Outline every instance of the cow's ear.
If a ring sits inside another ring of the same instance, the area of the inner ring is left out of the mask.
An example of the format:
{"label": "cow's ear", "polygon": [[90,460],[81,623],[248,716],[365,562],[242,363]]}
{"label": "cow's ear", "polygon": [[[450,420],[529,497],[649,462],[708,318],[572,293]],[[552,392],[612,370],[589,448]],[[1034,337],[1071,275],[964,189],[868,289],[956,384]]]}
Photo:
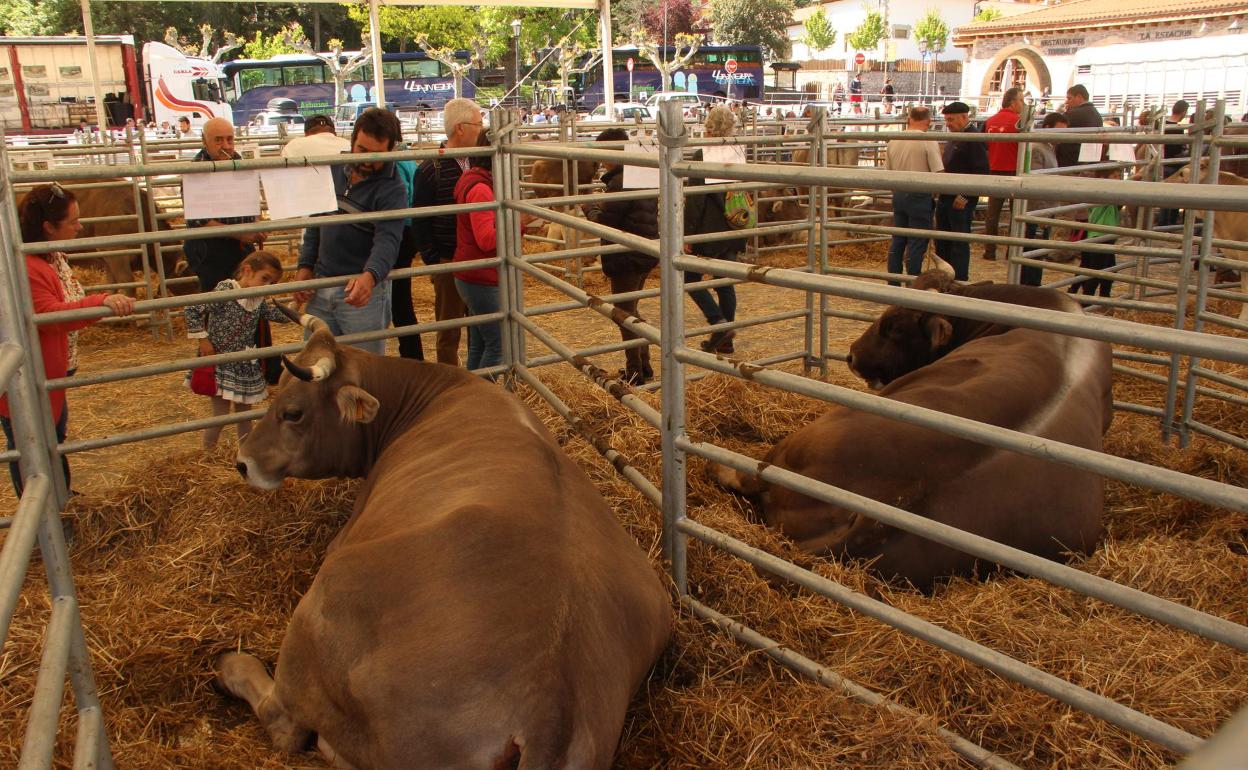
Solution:
{"label": "cow's ear", "polygon": [[929,315],[925,321],[925,325],[933,351],[941,349],[948,344],[952,336],[952,327],[950,322],[946,318],[936,315]]}
{"label": "cow's ear", "polygon": [[352,385],[344,385],[337,390],[336,400],[340,415],[344,422],[360,423],[369,423],[375,418],[379,408],[379,403],[376,398],[358,386]]}

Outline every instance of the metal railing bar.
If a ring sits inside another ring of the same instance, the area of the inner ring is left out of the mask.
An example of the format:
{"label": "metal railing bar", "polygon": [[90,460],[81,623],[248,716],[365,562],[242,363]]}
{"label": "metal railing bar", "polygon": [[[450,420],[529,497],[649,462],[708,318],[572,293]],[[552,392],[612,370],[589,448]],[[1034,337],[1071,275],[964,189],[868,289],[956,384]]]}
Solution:
{"label": "metal railing bar", "polygon": [[11,342],[0,343],[0,394],[6,392],[13,377],[22,366],[24,355],[23,347]]}
{"label": "metal railing bar", "polygon": [[99,706],[90,706],[80,711],[78,715],[79,719],[73,761],[73,770],[99,770],[99,759],[100,739],[103,732],[103,722],[102,711]]}
{"label": "metal railing bar", "polygon": [[78,622],[76,601],[71,595],[52,598],[51,616],[45,632],[43,653],[36,681],[18,766],[18,770],[41,770],[50,766],[57,735],[58,718],[68,669],[69,647],[74,625]]}
{"label": "metal railing bar", "polygon": [[[1023,685],[1180,753],[1191,752],[1202,743],[1200,738],[987,647],[804,569],[690,519],[681,519],[675,524],[681,531],[706,543],[718,547],[756,567],[783,578],[903,632],[986,668],[1009,680]],[[686,450],[716,461],[721,452],[710,453],[706,445],[680,440]],[[734,454],[721,449],[722,454]]]}
{"label": "metal railing bar", "polygon": [[24,493],[18,502],[0,553],[0,650],[4,646],[20,592],[24,585],[23,577],[27,571],[35,543],[41,518],[48,507],[53,493],[52,483],[46,475],[34,474],[26,479]]}

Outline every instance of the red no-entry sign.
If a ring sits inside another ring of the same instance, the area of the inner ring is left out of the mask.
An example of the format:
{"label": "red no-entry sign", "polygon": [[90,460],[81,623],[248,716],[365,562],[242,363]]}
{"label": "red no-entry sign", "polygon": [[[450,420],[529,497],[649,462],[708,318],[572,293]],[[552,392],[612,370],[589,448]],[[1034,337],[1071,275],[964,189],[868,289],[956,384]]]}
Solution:
{"label": "red no-entry sign", "polygon": [[634,60],[631,56],[627,60],[626,65],[627,71],[632,72],[634,69]]}
{"label": "red no-entry sign", "polygon": [[854,56],[854,61],[856,65],[863,65],[866,59],[865,55],[861,52],[859,52]]}
{"label": "red no-entry sign", "polygon": [[737,60],[729,58],[731,59],[726,60],[724,67],[725,71],[730,74],[734,74],[737,70],[738,66]]}

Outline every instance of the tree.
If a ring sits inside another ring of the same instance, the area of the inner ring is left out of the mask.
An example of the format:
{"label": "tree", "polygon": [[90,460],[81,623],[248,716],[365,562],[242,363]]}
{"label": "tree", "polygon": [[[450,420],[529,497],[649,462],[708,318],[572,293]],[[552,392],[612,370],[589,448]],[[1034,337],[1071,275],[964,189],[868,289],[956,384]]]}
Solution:
{"label": "tree", "polygon": [[416,44],[431,58],[447,66],[451,71],[454,78],[454,93],[456,98],[461,97],[463,79],[470,69],[481,67],[484,63],[488,48],[488,41],[480,37],[475,38],[470,42],[468,62],[456,57],[456,51],[449,47],[435,47],[429,44],[428,38],[423,32],[414,37]]}
{"label": "tree", "polygon": [[821,7],[804,23],[805,34],[802,41],[808,48],[813,56],[829,48],[836,42],[837,34],[831,23],[827,18]]}
{"label": "tree", "polygon": [[722,43],[733,45],[760,45],[769,59],[786,57],[791,49],[787,35],[787,28],[792,22],[792,16],[795,9],[793,0],[712,0],[709,7],[709,14],[715,38]]}
{"label": "tree", "polygon": [[32,0],[5,0],[0,6],[0,32],[6,35],[23,36],[34,36],[55,34],[60,10],[55,4],[47,0],[37,3]]}
{"label": "tree", "polygon": [[663,49],[651,39],[644,30],[637,28],[632,31],[632,42],[638,49],[639,55],[647,57],[654,65],[661,75],[661,91],[671,90],[671,76],[689,62],[700,47],[701,42],[698,37],[683,33],[675,35],[673,56],[668,60]]}
{"label": "tree", "polygon": [[[278,55],[287,54],[297,54],[303,52],[305,46],[310,50],[311,46],[300,24],[292,22],[285,28],[276,33],[267,36],[262,32],[257,30],[252,40],[245,43],[243,47],[243,56],[249,59],[266,60]],[[166,42],[170,39],[166,35]]]}
{"label": "tree", "polygon": [[652,40],[659,41],[664,40],[664,22],[666,17],[666,40],[671,41],[679,34],[693,35],[704,41],[710,32],[710,24],[705,17],[703,3],[698,0],[667,0],[663,2],[649,2],[644,5],[637,20],[640,27],[646,31]]}
{"label": "tree", "polygon": [[926,11],[915,25],[913,32],[915,41],[920,47],[933,52],[943,51],[946,47],[949,35],[949,29],[937,9],[933,8]]}
{"label": "tree", "polygon": [[851,33],[847,37],[847,41],[851,47],[858,51],[868,51],[875,50],[888,33],[886,20],[880,10],[868,9],[862,23]]}
{"label": "tree", "polygon": [[199,42],[191,42],[185,37],[179,35],[175,27],[168,27],[165,31],[164,43],[181,51],[188,56],[209,59],[215,62],[219,62],[230,52],[244,45],[244,41],[239,40],[232,32],[225,31],[222,36],[223,44],[219,46],[214,46],[216,31],[210,24],[204,23],[199,26],[198,30],[200,37]]}
{"label": "tree", "polygon": [[[467,49],[475,38],[481,36],[481,31],[474,20],[475,14],[466,12],[464,8],[451,6],[404,7],[394,6],[380,6],[379,11],[379,23],[381,35],[397,42],[400,51],[406,51],[409,42],[414,42],[418,35],[424,34],[429,45],[436,48]],[[346,6],[349,17],[366,29],[369,21],[368,5],[351,4]]]}
{"label": "tree", "polygon": [[998,8],[988,7],[980,11],[972,20],[972,22],[987,22],[1000,18],[1004,15]]}

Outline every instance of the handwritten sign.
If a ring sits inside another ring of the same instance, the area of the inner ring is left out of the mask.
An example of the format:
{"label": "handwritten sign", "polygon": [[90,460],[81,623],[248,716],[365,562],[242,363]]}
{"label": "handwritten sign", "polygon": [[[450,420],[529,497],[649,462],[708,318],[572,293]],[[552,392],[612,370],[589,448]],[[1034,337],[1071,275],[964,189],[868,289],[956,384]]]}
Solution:
{"label": "handwritten sign", "polygon": [[261,205],[259,176],[253,171],[225,171],[221,172],[186,174],[183,179],[183,199],[186,218],[202,220],[259,215]]}

